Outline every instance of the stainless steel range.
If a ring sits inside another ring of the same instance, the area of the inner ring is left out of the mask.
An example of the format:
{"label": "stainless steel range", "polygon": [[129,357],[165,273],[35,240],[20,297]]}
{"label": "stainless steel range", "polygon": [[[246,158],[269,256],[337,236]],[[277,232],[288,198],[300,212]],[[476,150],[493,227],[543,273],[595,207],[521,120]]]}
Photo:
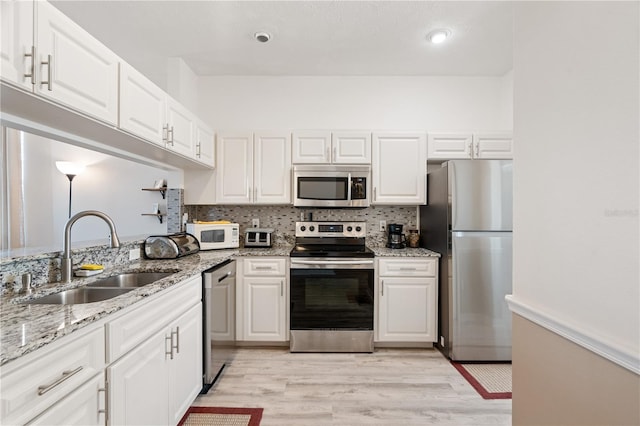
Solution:
{"label": "stainless steel range", "polygon": [[366,227],[364,222],[296,222],[296,244],[290,254],[290,351],[295,352],[373,352],[374,294],[374,254],[365,244]]}

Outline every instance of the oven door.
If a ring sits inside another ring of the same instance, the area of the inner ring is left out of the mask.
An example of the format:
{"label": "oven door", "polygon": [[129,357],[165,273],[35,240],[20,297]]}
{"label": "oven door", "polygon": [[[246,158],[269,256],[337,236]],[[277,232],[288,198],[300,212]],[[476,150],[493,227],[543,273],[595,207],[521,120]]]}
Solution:
{"label": "oven door", "polygon": [[334,260],[328,259],[292,258],[290,273],[290,330],[373,330],[374,314],[374,272],[372,259]]}

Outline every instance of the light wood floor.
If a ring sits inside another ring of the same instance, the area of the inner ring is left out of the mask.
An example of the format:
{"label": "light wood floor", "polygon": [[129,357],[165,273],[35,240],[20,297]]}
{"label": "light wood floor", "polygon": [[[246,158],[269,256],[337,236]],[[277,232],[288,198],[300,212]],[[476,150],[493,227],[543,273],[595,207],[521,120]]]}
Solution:
{"label": "light wood floor", "polygon": [[372,354],[323,354],[289,353],[288,348],[240,348],[231,364],[226,367],[221,378],[207,394],[198,397],[194,405],[233,407],[263,407],[264,411],[261,426],[278,425],[403,425],[511,425],[511,400],[483,400],[466,381],[436,349],[378,349]]}

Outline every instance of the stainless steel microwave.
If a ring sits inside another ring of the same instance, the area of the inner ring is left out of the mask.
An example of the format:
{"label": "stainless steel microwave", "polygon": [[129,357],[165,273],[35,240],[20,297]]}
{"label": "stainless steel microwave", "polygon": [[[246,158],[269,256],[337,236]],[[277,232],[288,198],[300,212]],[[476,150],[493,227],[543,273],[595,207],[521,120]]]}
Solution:
{"label": "stainless steel microwave", "polygon": [[293,167],[293,203],[294,207],[339,208],[361,208],[368,207],[370,203],[371,170],[370,166],[334,165],[301,165]]}

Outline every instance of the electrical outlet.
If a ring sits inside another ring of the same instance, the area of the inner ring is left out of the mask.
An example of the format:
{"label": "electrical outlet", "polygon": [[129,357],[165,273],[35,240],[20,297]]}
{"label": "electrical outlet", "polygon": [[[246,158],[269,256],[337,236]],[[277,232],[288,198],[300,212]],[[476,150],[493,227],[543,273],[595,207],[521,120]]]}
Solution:
{"label": "electrical outlet", "polygon": [[129,259],[130,261],[139,259],[140,257],[140,249],[132,249],[130,250],[129,251]]}
{"label": "electrical outlet", "polygon": [[380,220],[379,225],[379,229],[381,232],[385,232],[386,230],[386,220]]}
{"label": "electrical outlet", "polygon": [[255,228],[259,228],[260,224],[260,222],[259,218],[256,218],[252,219],[252,226]]}

